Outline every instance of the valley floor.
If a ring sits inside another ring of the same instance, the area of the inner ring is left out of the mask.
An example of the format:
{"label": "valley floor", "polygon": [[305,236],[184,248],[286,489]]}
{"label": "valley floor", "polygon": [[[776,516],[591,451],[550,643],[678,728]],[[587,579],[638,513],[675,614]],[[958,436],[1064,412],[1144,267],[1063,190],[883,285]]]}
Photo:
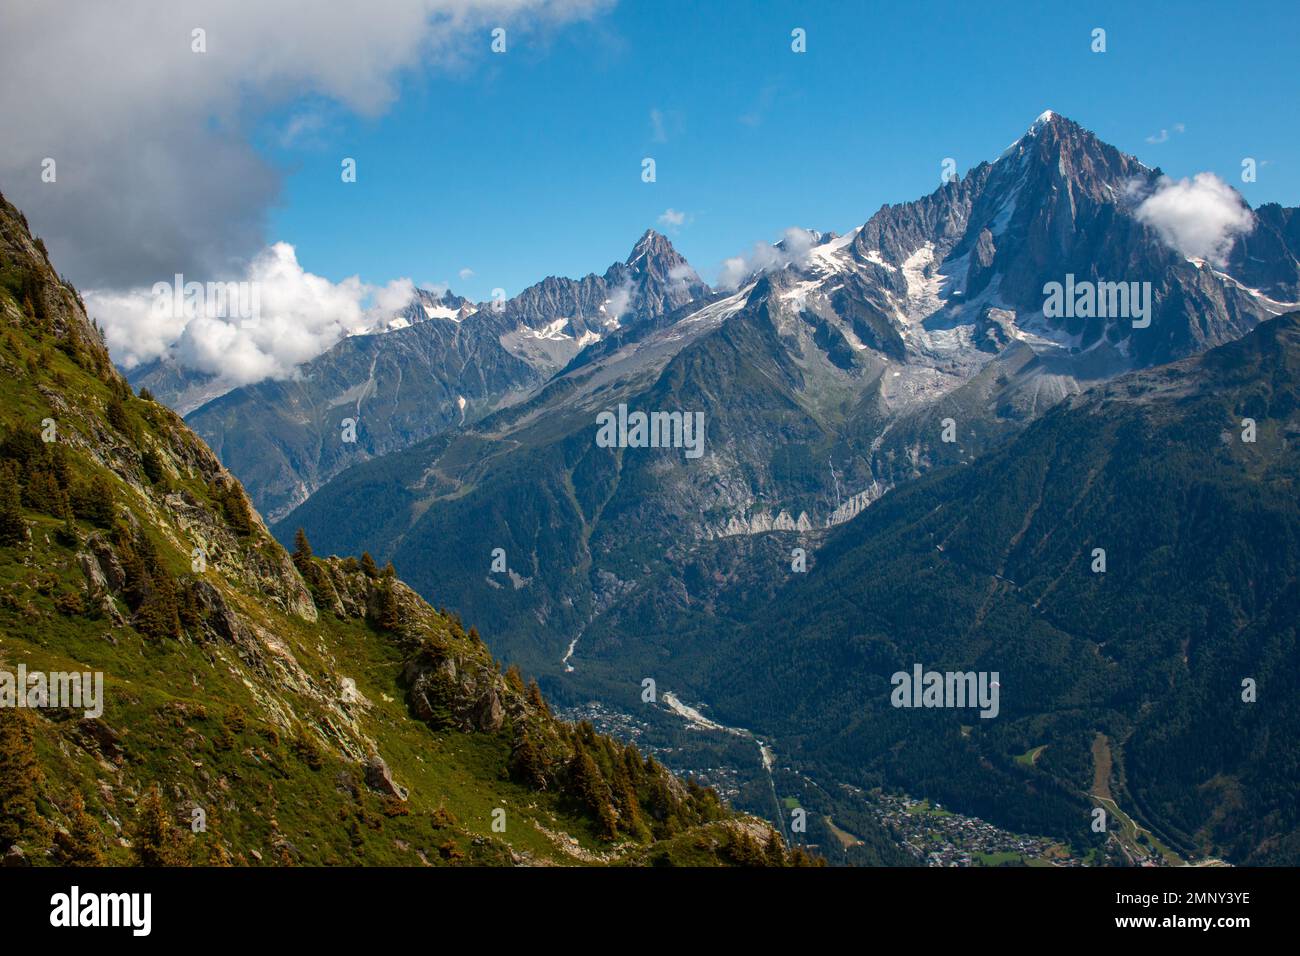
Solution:
{"label": "valley floor", "polygon": [[[561,719],[590,721],[599,732],[634,743],[679,773],[712,786],[733,805],[760,815],[782,828],[787,838],[826,858],[831,864],[854,865],[855,848],[865,845],[846,818],[867,818],[894,841],[914,866],[1086,866],[1108,862],[1095,853],[1084,856],[1070,846],[1051,838],[1010,832],[988,822],[905,794],[863,789],[844,783],[827,784],[781,762],[770,744],[744,729],[727,727],[708,718],[670,693],[663,693],[661,709],[679,717],[689,736],[686,742],[668,740],[653,722],[596,701],[556,712]],[[758,755],[753,764],[727,758],[716,742],[732,743],[737,737],[749,741]],[[791,811],[805,807],[810,826],[803,834],[791,832]],[[1122,859],[1141,866],[1149,858],[1130,840]],[[1182,862],[1152,853],[1150,865],[1177,865]],[[1115,818],[1134,825],[1111,801]]]}

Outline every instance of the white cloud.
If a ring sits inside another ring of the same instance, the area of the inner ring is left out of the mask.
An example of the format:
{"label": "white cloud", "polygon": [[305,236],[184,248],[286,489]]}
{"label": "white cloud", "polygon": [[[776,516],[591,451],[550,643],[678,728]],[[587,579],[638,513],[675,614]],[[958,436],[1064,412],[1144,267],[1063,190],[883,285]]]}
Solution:
{"label": "white cloud", "polygon": [[[365,4],[291,0],[187,0],[183,3],[148,0],[65,0],[53,7],[44,0],[5,0],[0,11],[0,113],[10,134],[0,137],[0,179],[8,199],[24,210],[64,274],[80,285],[124,290],[181,272],[217,276],[241,270],[267,244],[266,215],[280,188],[280,172],[251,144],[255,128],[270,112],[309,103],[373,118],[391,105],[404,75],[488,57],[488,30],[501,24],[517,34],[588,16],[608,5],[609,0],[367,0]],[[282,142],[323,135],[318,116],[300,112],[287,122]],[[48,156],[57,162],[57,182],[41,182],[41,161]],[[206,30],[206,53],[192,51],[192,29]]]}
{"label": "white cloud", "polygon": [[[1170,134],[1168,129],[1162,128],[1158,134],[1154,134],[1146,137],[1146,142],[1150,144],[1162,144],[1166,142],[1170,139]],[[1183,134],[1186,130],[1185,124],[1181,123],[1173,123],[1173,131],[1177,134]]]}
{"label": "white cloud", "polygon": [[806,261],[809,252],[816,240],[814,234],[807,230],[797,227],[791,227],[785,231],[781,240],[777,244],[757,243],[749,253],[724,260],[716,284],[723,289],[735,289],[754,273],[775,271],[790,265],[802,266]]}
{"label": "white cloud", "polygon": [[462,281],[466,281],[473,277],[476,274],[474,270],[467,267],[459,270],[458,272],[458,276]]}
{"label": "white cloud", "polygon": [[664,227],[676,229],[681,227],[688,221],[688,215],[684,212],[676,210],[670,207],[663,212],[658,218],[659,224]]}
{"label": "white cloud", "polygon": [[1135,210],[1135,218],[1155,229],[1167,244],[1188,258],[1202,259],[1221,266],[1236,237],[1249,232],[1254,227],[1254,216],[1238,192],[1214,174],[1206,172],[1189,179],[1175,180],[1163,176],[1152,193],[1142,200]]}
{"label": "white cloud", "polygon": [[610,298],[604,305],[606,324],[616,323],[619,318],[627,312],[631,304],[633,288],[632,284],[629,280],[617,287],[611,294]]}
{"label": "white cloud", "polygon": [[415,289],[410,279],[399,279],[382,286],[368,285],[355,276],[336,283],[302,269],[292,245],[278,242],[254,258],[242,279],[256,294],[259,307],[255,322],[246,323],[233,315],[206,314],[215,310],[198,309],[197,315],[173,308],[170,295],[155,296],[152,287],[123,291],[88,291],[85,295],[89,313],[103,325],[108,344],[117,361],[128,367],[168,354],[187,367],[212,374],[233,387],[269,378],[290,378],[296,367],[327,349],[349,333],[370,328],[411,304]]}
{"label": "white cloud", "polygon": [[674,291],[682,291],[688,289],[691,284],[699,282],[700,278],[693,267],[684,261],[669,269],[669,276],[671,287]]}
{"label": "white cloud", "polygon": [[324,144],[322,135],[327,125],[325,117],[318,110],[308,110],[293,115],[285,125],[278,138],[281,147],[287,149],[305,147],[322,148]]}

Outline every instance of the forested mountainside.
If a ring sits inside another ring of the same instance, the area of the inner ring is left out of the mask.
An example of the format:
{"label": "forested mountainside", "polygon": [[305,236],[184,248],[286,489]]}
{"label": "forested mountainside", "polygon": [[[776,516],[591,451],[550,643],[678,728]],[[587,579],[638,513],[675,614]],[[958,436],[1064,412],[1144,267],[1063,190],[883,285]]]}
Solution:
{"label": "forested mountainside", "polygon": [[[809,862],[762,822],[731,812],[711,790],[680,780],[635,748],[555,718],[535,684],[500,666],[475,630],[431,606],[374,561],[315,557],[305,536],[291,555],[270,536],[240,485],[178,416],[146,393],[137,397],[114,367],[75,290],[60,278],[20,212],[0,198],[0,670],[11,695],[0,708],[0,853],[7,863],[58,864],[792,864]],[[102,696],[95,707],[14,706],[18,678],[102,672]]]}
{"label": "forested mountainside", "polygon": [[[902,788],[1023,832],[1049,833],[1088,845],[1092,807],[1118,805],[1180,855],[1222,857],[1236,863],[1294,865],[1300,858],[1300,765],[1294,743],[1300,730],[1300,587],[1300,312],[1293,312],[1198,357],[1125,376],[1061,404],[1005,446],[969,464],[947,467],[892,491],[809,553],[807,573],[791,573],[790,551],[809,540],[795,533],[774,535],[733,564],[704,554],[689,570],[688,607],[666,611],[679,591],[672,579],[647,588],[622,611],[638,625],[611,618],[585,634],[588,667],[604,674],[628,658],[653,659],[655,675],[696,699],[711,702],[713,718],[767,735],[778,751],[819,778]],[[919,664],[928,670],[997,674],[1000,712],[987,720],[968,709],[913,710],[891,706],[891,675]],[[748,566],[744,579],[723,581],[719,568]]]}

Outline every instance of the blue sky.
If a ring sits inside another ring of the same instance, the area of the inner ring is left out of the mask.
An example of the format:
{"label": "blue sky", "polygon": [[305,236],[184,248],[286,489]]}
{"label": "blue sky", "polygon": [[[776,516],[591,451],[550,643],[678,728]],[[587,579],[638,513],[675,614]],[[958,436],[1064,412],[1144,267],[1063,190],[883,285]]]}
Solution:
{"label": "blue sky", "polygon": [[[1243,191],[1252,206],[1269,201],[1297,205],[1296,154],[1300,136],[1295,69],[1300,23],[1297,4],[1093,4],[1083,13],[1076,4],[879,3],[667,2],[624,2],[591,19],[538,34],[509,35],[506,54],[491,54],[486,32],[449,69],[433,62],[402,75],[398,98],[378,117],[362,118],[321,99],[291,103],[262,120],[256,143],[286,175],[266,239],[292,242],[304,268],[337,281],[354,273],[375,284],[403,275],[483,300],[498,285],[511,294],[549,274],[580,276],[624,257],[645,227],[660,228],[710,281],[722,259],[795,225],[842,232],[866,220],[881,204],[912,199],[936,188],[943,158],[953,156],[962,171],[998,153],[1049,107],[1174,177],[1212,170]],[[1262,161],[1257,183],[1241,183],[1240,163],[1247,155]],[[338,164],[345,155],[358,160],[358,182],[341,184]],[[1089,50],[1094,26],[1107,30],[1105,54]],[[794,27],[807,30],[807,53],[790,51]],[[657,183],[641,182],[641,160],[656,159]],[[668,208],[687,214],[679,228],[658,222]]]}

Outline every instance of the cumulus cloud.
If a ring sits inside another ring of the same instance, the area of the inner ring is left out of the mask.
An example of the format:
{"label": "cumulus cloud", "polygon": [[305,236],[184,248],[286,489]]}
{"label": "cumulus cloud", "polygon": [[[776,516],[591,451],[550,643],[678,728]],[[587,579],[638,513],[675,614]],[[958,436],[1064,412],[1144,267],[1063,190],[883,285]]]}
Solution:
{"label": "cumulus cloud", "polygon": [[688,216],[685,212],[679,211],[669,207],[658,218],[658,223],[667,228],[677,229],[683,226],[688,220]]}
{"label": "cumulus cloud", "polygon": [[242,308],[233,308],[236,292],[223,299],[213,295],[206,283],[192,286],[171,281],[126,291],[88,291],[85,296],[89,313],[104,327],[107,342],[117,361],[128,368],[167,354],[182,365],[213,375],[232,387],[265,379],[292,377],[297,366],[332,346],[345,335],[380,325],[410,304],[416,293],[412,281],[404,278],[375,287],[354,276],[337,284],[303,269],[291,244],[276,243],[254,258],[242,278]]}
{"label": "cumulus cloud", "polygon": [[[521,32],[588,16],[607,5],[607,0],[370,0],[362,5],[311,0],[190,0],[178,4],[149,0],[67,0],[55,6],[41,0],[6,0],[0,8],[0,111],[9,134],[0,138],[0,189],[25,212],[63,272],[79,285],[120,290],[176,273],[219,275],[240,271],[266,244],[266,212],[279,193],[280,173],[252,145],[252,130],[273,111],[312,101],[364,116],[377,116],[393,101],[401,76],[430,64],[454,64],[487,53],[488,29],[500,25]],[[321,133],[319,115],[299,112],[289,118],[279,140],[289,144]],[[41,182],[42,160],[55,159],[56,182]],[[192,50],[194,29],[205,30],[206,53]]]}
{"label": "cumulus cloud", "polygon": [[791,227],[785,231],[781,240],[774,244],[757,243],[749,253],[729,258],[723,261],[716,284],[721,288],[731,290],[737,288],[750,277],[756,273],[775,271],[790,265],[802,266],[806,262],[808,254],[816,241],[815,234],[803,228]]}
{"label": "cumulus cloud", "polygon": [[467,267],[459,270],[458,272],[458,276],[462,281],[466,281],[473,277],[476,273],[473,269]]}
{"label": "cumulus cloud", "polygon": [[1254,227],[1254,216],[1238,192],[1214,174],[1206,172],[1189,179],[1176,180],[1163,176],[1153,192],[1141,200],[1135,210],[1135,218],[1155,229],[1169,246],[1189,258],[1202,259],[1221,266],[1236,237],[1249,232]]}
{"label": "cumulus cloud", "polygon": [[628,311],[631,305],[633,292],[633,286],[630,280],[623,283],[612,292],[609,299],[604,303],[605,319],[605,325],[617,325],[618,319]]}

